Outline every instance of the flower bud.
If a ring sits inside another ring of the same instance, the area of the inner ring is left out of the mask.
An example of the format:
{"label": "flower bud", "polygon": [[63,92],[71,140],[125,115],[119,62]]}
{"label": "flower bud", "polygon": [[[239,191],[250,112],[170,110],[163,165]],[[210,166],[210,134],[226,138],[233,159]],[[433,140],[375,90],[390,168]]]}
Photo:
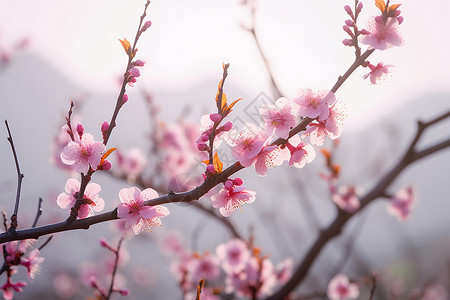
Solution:
{"label": "flower bud", "polygon": [[141,75],[139,69],[135,67],[131,68],[129,72],[130,72],[130,74],[134,77],[139,77]]}
{"label": "flower bud", "polygon": [[101,129],[102,133],[105,132],[107,132],[109,129],[109,123],[106,121],[102,123]]}
{"label": "flower bud", "polygon": [[82,124],[79,123],[76,128],[76,130],[80,138],[81,138],[84,132],[84,128]]}
{"label": "flower bud", "polygon": [[132,61],[132,65],[138,67],[143,67],[145,64],[145,62],[141,60],[137,60],[133,62]]}
{"label": "flower bud", "polygon": [[97,170],[102,170],[106,171],[111,169],[112,165],[112,163],[108,160],[104,160],[102,164],[97,167]]}
{"label": "flower bud", "polygon": [[122,104],[125,104],[128,100],[128,95],[126,94],[124,94],[122,98]]}
{"label": "flower bud", "polygon": [[233,181],[232,181],[234,185],[239,186],[243,184],[243,180],[242,179],[238,177],[238,178],[233,179]]}
{"label": "flower bud", "polygon": [[399,25],[403,22],[404,18],[402,16],[398,16],[400,17],[397,17],[397,20]]}
{"label": "flower bud", "polygon": [[125,296],[129,295],[129,290],[127,289],[121,289],[117,291],[123,296]]}
{"label": "flower bud", "polygon": [[216,123],[220,122],[222,120],[222,116],[221,115],[217,113],[212,113],[214,114],[210,114],[210,116],[209,116],[211,120],[212,121]]}
{"label": "flower bud", "polygon": [[232,191],[234,189],[234,185],[231,179],[230,181],[229,178],[224,184],[224,188],[230,191]]}
{"label": "flower bud", "polygon": [[350,28],[346,25],[344,25],[343,28],[344,31],[352,37],[354,37],[354,36]]}
{"label": "flower bud", "polygon": [[228,131],[232,129],[233,125],[231,121],[229,121],[222,126],[221,127],[221,131]]}
{"label": "flower bud", "polygon": [[353,46],[353,41],[350,39],[345,39],[341,42],[346,46]]}
{"label": "flower bud", "polygon": [[357,9],[358,13],[361,12],[361,11],[363,7],[363,3],[361,2],[359,2],[357,6]]}
{"label": "flower bud", "polygon": [[206,172],[212,175],[213,174],[215,173],[215,169],[213,165],[212,166],[211,164],[206,167]]}
{"label": "flower bud", "polygon": [[210,147],[206,144],[204,143],[201,143],[197,144],[197,149],[200,151],[209,151]]}
{"label": "flower bud", "polygon": [[355,25],[353,21],[349,19],[348,18],[345,22],[346,25],[350,27],[354,27],[354,25]]}
{"label": "flower bud", "polygon": [[149,20],[150,21],[146,21],[142,27],[141,30],[141,32],[145,32],[152,24],[153,23]]}

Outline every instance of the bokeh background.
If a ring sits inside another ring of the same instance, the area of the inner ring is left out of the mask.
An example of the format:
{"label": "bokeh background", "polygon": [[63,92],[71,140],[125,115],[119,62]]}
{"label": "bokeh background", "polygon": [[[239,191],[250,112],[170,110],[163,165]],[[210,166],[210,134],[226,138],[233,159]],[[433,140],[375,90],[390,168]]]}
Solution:
{"label": "bokeh background", "polygon": [[[133,40],[144,1],[1,1],[0,6],[0,51],[11,54],[9,63],[2,64],[0,71],[0,119],[9,119],[24,178],[19,221],[24,226],[31,225],[39,196],[44,199],[42,223],[64,220],[66,212],[55,206],[56,196],[63,191],[68,175],[50,163],[51,144],[63,121],[71,98],[82,102],[78,112],[87,131],[100,138],[99,124],[110,119],[127,59],[117,39]],[[130,99],[121,112],[110,145],[126,148],[139,147],[145,152],[149,145],[147,137],[150,123],[142,91],[149,93],[159,109],[159,118],[169,125],[181,116],[198,125],[201,115],[214,110],[214,98],[224,62],[231,65],[225,89],[229,100],[243,98],[234,111],[234,118],[245,121],[255,121],[253,113],[259,104],[274,100],[269,74],[252,36],[245,28],[252,26],[251,10],[239,1],[190,0],[152,1],[147,16],[154,24],[141,38],[137,57],[147,62],[135,88],[128,88]],[[370,61],[396,65],[391,75],[381,86],[362,79],[367,70],[358,69],[339,90],[336,96],[347,104],[348,116],[335,159],[342,164],[341,184],[355,184],[367,190],[394,164],[415,132],[417,119],[427,120],[450,109],[449,41],[448,37],[450,2],[443,0],[399,1],[405,21],[401,26],[405,43],[403,47],[373,53]],[[324,290],[334,271],[332,267],[349,256],[342,270],[353,277],[363,276],[374,270],[386,273],[407,290],[434,280],[447,287],[450,243],[449,229],[450,193],[449,180],[450,152],[446,150],[409,167],[391,186],[392,193],[406,184],[413,184],[418,190],[418,202],[411,220],[400,223],[386,212],[386,202],[380,201],[371,205],[348,225],[342,235],[327,247],[315,265],[303,290]],[[272,71],[273,76],[283,95],[292,99],[300,88],[330,88],[353,61],[353,50],[340,42],[347,37],[341,26],[348,17],[342,7],[352,1],[261,0],[256,2],[255,31]],[[256,177],[250,169],[241,173],[248,187],[258,192],[257,202],[231,217],[245,237],[252,227],[257,243],[277,262],[290,255],[299,261],[312,242],[319,226],[326,226],[335,213],[324,182],[319,176],[326,166],[321,156],[314,163],[301,170],[280,167],[264,178]],[[169,271],[170,259],[160,253],[157,241],[170,230],[179,230],[187,243],[200,251],[211,250],[231,237],[225,228],[215,221],[190,207],[173,205],[163,227],[127,241],[127,248],[133,258],[123,269],[132,299],[142,299],[150,295],[155,299],[173,299],[181,296]],[[41,273],[16,299],[25,299],[40,293],[54,297],[79,297],[92,291],[77,282],[80,267],[86,260],[97,262],[106,252],[98,244],[99,237],[112,237],[111,224],[99,224],[89,230],[59,234],[42,252],[46,260]],[[0,167],[0,207],[11,214],[16,187],[16,173],[5,129],[0,131]],[[97,173],[94,181],[102,185],[102,197],[107,200],[107,208],[112,210],[118,203],[117,192],[128,184]],[[450,124],[446,123],[429,131],[421,147],[449,138]],[[362,1],[365,5],[360,20],[362,26],[370,16],[379,12],[372,1]],[[59,292],[54,286],[63,286],[62,281],[74,287]],[[24,38],[28,44],[22,50],[13,50]],[[68,280],[56,281],[62,273]]]}

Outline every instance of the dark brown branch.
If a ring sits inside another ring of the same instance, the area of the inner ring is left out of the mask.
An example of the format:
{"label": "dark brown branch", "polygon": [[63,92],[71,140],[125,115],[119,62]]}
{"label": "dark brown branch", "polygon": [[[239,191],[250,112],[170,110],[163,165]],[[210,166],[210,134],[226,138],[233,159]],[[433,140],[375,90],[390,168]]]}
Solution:
{"label": "dark brown branch", "polygon": [[111,135],[112,130],[116,125],[116,121],[119,111],[123,105],[123,97],[126,91],[126,86],[128,82],[127,78],[128,76],[128,70],[130,69],[132,61],[137,50],[136,48],[137,42],[140,36],[141,32],[142,24],[146,14],[147,9],[151,1],[147,1],[145,5],[143,14],[141,15],[140,20],[136,34],[134,40],[132,48],[128,52],[128,59],[126,69],[123,78],[123,80],[120,92],[116,101],[116,105],[112,116],[106,136],[104,139],[104,144],[107,144]]}
{"label": "dark brown branch", "polygon": [[305,278],[310,268],[324,247],[331,239],[340,234],[344,226],[348,220],[362,210],[369,204],[378,198],[387,194],[386,189],[407,166],[416,161],[443,149],[450,147],[450,138],[444,141],[435,145],[418,152],[415,151],[415,147],[426,129],[450,116],[450,111],[426,123],[419,121],[419,127],[416,134],[403,157],[399,161],[361,200],[361,205],[359,209],[351,214],[344,211],[340,210],[332,223],[324,230],[322,230],[314,243],[311,247],[302,261],[295,271],[290,280],[277,292],[267,299],[283,299],[301,283]]}
{"label": "dark brown branch", "polygon": [[38,206],[34,222],[33,221],[32,227],[35,227],[37,224],[38,220],[42,214],[42,209],[41,207],[43,200],[42,198],[39,198],[38,202]]}
{"label": "dark brown branch", "polygon": [[11,133],[7,120],[5,120],[6,128],[7,126],[8,136],[7,140],[8,140],[11,146],[14,158],[16,169],[17,170],[18,182],[16,196],[14,211],[12,215],[11,216],[11,221],[10,230],[15,231],[18,225],[17,216],[18,212],[19,204],[21,189],[22,182],[24,175],[21,173],[19,164],[16,151]]}
{"label": "dark brown branch", "polygon": [[119,261],[120,250],[122,242],[123,242],[124,238],[121,238],[118,243],[117,249],[115,250],[114,255],[115,253],[115,258],[114,265],[112,273],[111,281],[108,293],[106,297],[107,300],[110,299],[111,296],[114,291],[114,284],[115,276],[116,274]]}

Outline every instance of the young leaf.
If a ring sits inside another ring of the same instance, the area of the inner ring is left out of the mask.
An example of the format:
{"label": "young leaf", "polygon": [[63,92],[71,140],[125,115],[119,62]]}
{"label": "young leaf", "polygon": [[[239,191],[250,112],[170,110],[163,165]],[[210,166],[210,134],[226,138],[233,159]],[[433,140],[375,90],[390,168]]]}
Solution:
{"label": "young leaf", "polygon": [[116,150],[118,149],[116,148],[111,148],[105,152],[102,157],[99,165],[102,165],[104,161],[110,154]]}
{"label": "young leaf", "polygon": [[217,152],[216,152],[213,157],[213,163],[214,167],[217,172],[217,173],[221,173],[223,168],[223,164],[220,160]]}
{"label": "young leaf", "polygon": [[125,37],[123,40],[119,40],[127,55],[131,54],[130,53],[130,50],[131,46],[129,42]]}

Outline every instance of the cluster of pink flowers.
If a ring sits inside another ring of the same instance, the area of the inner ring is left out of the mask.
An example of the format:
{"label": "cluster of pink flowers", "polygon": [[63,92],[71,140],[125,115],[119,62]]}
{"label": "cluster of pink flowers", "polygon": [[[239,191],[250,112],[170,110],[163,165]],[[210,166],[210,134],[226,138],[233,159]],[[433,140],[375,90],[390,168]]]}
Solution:
{"label": "cluster of pink flowers", "polygon": [[[179,239],[173,236],[168,236],[161,242],[165,253],[175,254],[177,260],[171,265],[171,270],[177,280],[182,291],[186,299],[191,299],[192,293],[201,278],[206,280],[206,286],[202,292],[202,300],[204,296],[208,299],[219,299],[218,290],[230,294],[234,294],[239,297],[260,297],[270,295],[276,286],[284,283],[289,279],[293,262],[291,258],[286,259],[275,266],[269,258],[261,255],[260,250],[252,246],[247,242],[236,238],[231,240],[226,243],[218,245],[214,254],[207,252],[202,255],[187,250]],[[220,275],[222,269],[225,274],[225,289],[214,285],[215,281]]]}
{"label": "cluster of pink flowers", "polygon": [[3,267],[7,274],[7,282],[1,286],[1,290],[3,290],[3,295],[4,299],[13,299],[13,292],[21,292],[23,287],[27,285],[25,281],[12,282],[11,275],[17,273],[17,267],[22,266],[26,268],[29,278],[34,279],[35,275],[40,271],[40,267],[45,258],[40,257],[40,251],[36,249],[31,250],[26,256],[25,254],[27,250],[36,240],[23,240],[21,241],[14,241],[6,243],[1,249],[5,260]]}
{"label": "cluster of pink flowers", "polygon": [[[368,45],[370,49],[385,50],[397,46],[403,46],[403,39],[398,26],[403,22],[403,18],[400,14],[399,5],[394,5],[388,6],[382,1],[377,1],[377,7],[381,10],[381,15],[371,17],[368,22],[365,29],[359,30],[357,26],[357,19],[363,7],[362,2],[357,2],[356,10],[354,13],[349,5],[345,5],[345,10],[351,19],[346,20],[343,29],[351,38],[343,40],[344,45],[356,48],[358,54],[360,50],[358,45],[358,41],[363,44]],[[363,76],[364,79],[369,78],[372,84],[377,84],[381,82],[390,71],[393,66],[380,63],[374,65],[368,62],[363,66],[369,67],[370,72]]]}

